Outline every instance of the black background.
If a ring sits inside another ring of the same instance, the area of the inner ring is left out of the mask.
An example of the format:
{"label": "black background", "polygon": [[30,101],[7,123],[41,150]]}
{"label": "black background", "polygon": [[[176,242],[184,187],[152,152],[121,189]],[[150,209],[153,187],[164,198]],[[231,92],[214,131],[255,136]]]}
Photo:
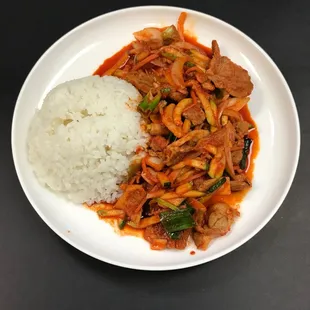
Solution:
{"label": "black background", "polygon": [[[193,308],[210,309],[281,309],[310,310],[310,227],[308,223],[310,212],[307,190],[309,186],[309,167],[306,157],[310,150],[309,131],[310,37],[310,6],[306,1],[234,1],[228,0],[206,1],[163,1],[153,2],[133,1],[121,2],[87,1],[83,0],[25,1],[5,1],[6,8],[1,3],[0,34],[0,107],[1,174],[0,183],[1,202],[0,213],[0,308],[5,310],[30,309],[185,309]],[[115,9],[143,4],[166,4],[186,7],[208,13],[232,24],[250,36],[269,53],[283,73],[289,84],[295,98],[301,122],[302,146],[298,171],[292,187],[284,203],[275,216],[261,232],[240,248],[220,259],[194,268],[170,272],[146,272],[123,269],[100,262],[87,256],[68,245],[50,230],[31,207],[23,193],[16,176],[11,155],[10,136],[12,115],[18,93],[26,76],[39,57],[54,41],[77,25],[91,18]]]}

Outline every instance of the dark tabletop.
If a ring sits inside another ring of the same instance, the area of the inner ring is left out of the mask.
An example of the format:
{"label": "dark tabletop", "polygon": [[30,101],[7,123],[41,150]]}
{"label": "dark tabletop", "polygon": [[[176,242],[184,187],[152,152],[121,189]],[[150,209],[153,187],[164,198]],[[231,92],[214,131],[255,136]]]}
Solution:
{"label": "dark tabletop", "polygon": [[[12,0],[1,3],[0,16],[0,90],[0,138],[2,142],[0,154],[1,161],[0,182],[1,203],[0,212],[0,309],[9,310],[43,309],[47,310],[62,309],[198,309],[310,310],[310,224],[309,186],[310,168],[306,157],[310,150],[310,102],[308,98],[310,87],[310,7],[306,0],[274,1],[219,0],[215,1],[160,1],[153,3],[138,1],[109,1],[63,0],[44,1],[40,0]],[[142,4],[166,4],[186,7],[208,13],[232,24],[250,36],[268,52],[282,71],[290,86],[296,101],[301,123],[302,145],[299,166],[293,185],[283,205],[268,225],[251,240],[237,250],[213,262],[189,269],[170,272],[146,272],[123,269],[100,262],[80,252],[64,242],[40,219],[25,197],[16,176],[11,155],[10,136],[12,114],[19,90],[29,71],[40,56],[54,41],[77,25],[91,18],[115,9]]]}

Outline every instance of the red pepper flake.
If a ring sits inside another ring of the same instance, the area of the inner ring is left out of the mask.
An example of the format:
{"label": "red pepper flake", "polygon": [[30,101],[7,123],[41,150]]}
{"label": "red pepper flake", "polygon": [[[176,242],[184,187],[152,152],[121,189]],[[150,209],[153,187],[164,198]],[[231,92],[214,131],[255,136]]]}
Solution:
{"label": "red pepper flake", "polygon": [[195,251],[191,251],[190,254],[191,255],[195,255],[197,253]]}

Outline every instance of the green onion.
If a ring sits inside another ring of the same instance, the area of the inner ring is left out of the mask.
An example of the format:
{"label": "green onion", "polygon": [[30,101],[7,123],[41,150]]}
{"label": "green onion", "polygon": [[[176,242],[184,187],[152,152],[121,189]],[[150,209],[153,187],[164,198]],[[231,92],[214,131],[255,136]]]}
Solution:
{"label": "green onion", "polygon": [[248,156],[250,151],[250,148],[252,141],[250,138],[246,137],[244,138],[244,142],[243,155],[239,165],[242,170],[246,169],[247,159]]}
{"label": "green onion", "polygon": [[194,67],[195,65],[195,63],[189,61],[185,63],[185,66],[190,67]]}
{"label": "green onion", "polygon": [[124,229],[125,226],[127,222],[127,221],[126,217],[125,219],[122,219],[119,224],[119,228],[120,230]]}
{"label": "green onion", "polygon": [[177,207],[171,203],[160,198],[157,198],[156,201],[157,202],[159,206],[166,208],[168,208],[175,211],[178,210],[178,207]]}
{"label": "green onion", "polygon": [[147,96],[145,96],[142,101],[138,106],[141,110],[145,111],[147,110],[149,105],[148,103]]}
{"label": "green onion", "polygon": [[182,209],[184,210],[173,211],[169,211],[160,213],[160,218],[161,222],[167,233],[175,232],[184,230],[195,226],[195,222],[191,215],[189,210],[187,209]]}
{"label": "green onion", "polygon": [[221,187],[226,181],[226,179],[227,178],[223,177],[218,180],[220,181],[218,181],[207,190],[207,194],[209,194],[215,191]]}
{"label": "green onion", "polygon": [[161,97],[161,95],[162,94],[158,93],[149,104],[149,110],[153,111],[157,106],[160,101]]}
{"label": "green onion", "polygon": [[189,211],[191,215],[193,215],[195,211],[195,209],[187,202],[189,201],[185,201],[186,209],[187,210]]}
{"label": "green onion", "polygon": [[168,140],[171,142],[173,142],[177,140],[177,138],[171,131],[168,136]]}
{"label": "green onion", "polygon": [[168,87],[166,88],[161,89],[161,92],[164,94],[168,94],[171,90],[172,89]]}
{"label": "green onion", "polygon": [[149,111],[147,110],[153,111],[157,106],[160,101],[161,97],[161,95],[159,92],[153,99],[149,99],[149,98],[151,95],[151,93],[148,93],[143,99],[141,103],[140,103],[138,107],[142,110],[145,111]]}

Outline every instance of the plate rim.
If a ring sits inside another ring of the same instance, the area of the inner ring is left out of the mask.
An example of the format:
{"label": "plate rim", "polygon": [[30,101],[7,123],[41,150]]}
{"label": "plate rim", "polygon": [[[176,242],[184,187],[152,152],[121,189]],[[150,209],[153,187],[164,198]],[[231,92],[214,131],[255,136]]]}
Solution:
{"label": "plate rim", "polygon": [[[219,18],[203,12],[183,7],[164,5],[141,5],[139,6],[133,6],[115,10],[98,15],[83,22],[73,28],[61,36],[41,54],[27,75],[20,89],[15,105],[11,125],[11,146],[15,170],[20,184],[23,191],[30,204],[47,226],[57,235],[66,242],[81,252],[86,254],[91,257],[103,262],[116,266],[135,270],[154,271],[165,271],[189,268],[207,263],[224,256],[240,247],[251,239],[267,225],[281,207],[289,192],[296,175],[300,157],[301,136],[300,131],[300,124],[297,107],[291,90],[282,72],[268,53],[250,37],[233,25]],[[278,201],[270,211],[267,217],[249,234],[234,244],[206,259],[201,259],[190,262],[173,265],[164,266],[148,265],[137,265],[124,263],[106,258],[89,251],[68,238],[66,234],[58,230],[54,226],[41,212],[39,207],[37,207],[28,191],[26,190],[16,157],[15,140],[16,115],[23,94],[31,77],[45,57],[60,43],[73,33],[78,31],[86,25],[97,21],[102,18],[119,14],[125,12],[144,10],[151,10],[153,9],[159,10],[163,9],[170,10],[174,12],[181,11],[200,15],[203,18],[209,18],[227,27],[236,32],[252,44],[268,61],[272,66],[281,80],[282,84],[285,88],[292,108],[293,108],[295,123],[297,149],[295,151],[294,161],[292,165],[292,169],[286,184]]]}

